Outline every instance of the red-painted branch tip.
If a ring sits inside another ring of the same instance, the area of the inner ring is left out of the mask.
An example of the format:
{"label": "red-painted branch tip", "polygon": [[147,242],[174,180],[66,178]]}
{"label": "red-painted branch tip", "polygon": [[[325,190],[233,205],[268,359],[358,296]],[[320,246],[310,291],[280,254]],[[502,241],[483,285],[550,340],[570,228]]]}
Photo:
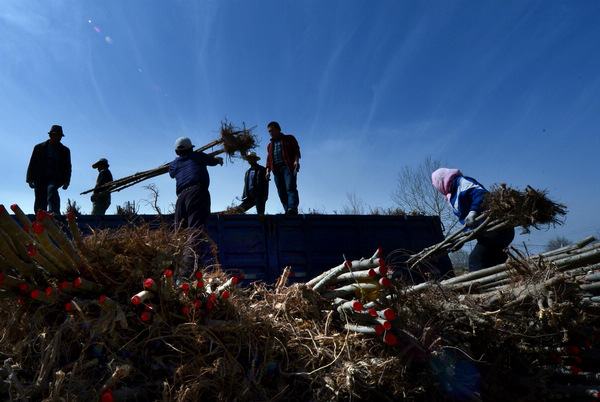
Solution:
{"label": "red-painted branch tip", "polygon": [[39,209],[37,213],[36,214],[36,219],[40,221],[42,221],[48,214],[48,212],[43,210]]}
{"label": "red-painted branch tip", "polygon": [[[112,394],[110,392],[106,392],[102,394],[101,398],[101,402],[114,402],[114,398]],[[143,318],[141,319],[144,321],[145,321]]]}
{"label": "red-painted branch tip", "polygon": [[394,310],[390,309],[391,308],[386,308],[383,312],[385,319],[391,321],[395,319],[395,314]]}
{"label": "red-painted branch tip", "polygon": [[387,288],[391,286],[391,282],[389,278],[385,277],[382,277],[379,281],[380,285]]}
{"label": "red-painted branch tip", "polygon": [[45,229],[43,225],[38,221],[34,221],[32,224],[32,227],[35,233],[38,234],[43,233]]}
{"label": "red-painted branch tip", "polygon": [[397,343],[397,339],[395,335],[391,333],[387,333],[384,337],[384,341],[387,345],[392,346],[396,344]]}

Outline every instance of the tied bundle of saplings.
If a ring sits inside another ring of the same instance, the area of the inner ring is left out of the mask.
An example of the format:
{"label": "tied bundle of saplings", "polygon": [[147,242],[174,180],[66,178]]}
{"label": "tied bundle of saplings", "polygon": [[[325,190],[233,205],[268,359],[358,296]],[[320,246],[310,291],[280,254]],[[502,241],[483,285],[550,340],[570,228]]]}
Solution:
{"label": "tied bundle of saplings", "polygon": [[[221,122],[220,133],[220,137],[213,141],[203,146],[197,148],[195,152],[205,151],[216,146],[222,146],[218,149],[207,153],[210,155],[215,156],[225,153],[230,161],[243,156],[250,150],[255,148],[257,144],[256,135],[252,133],[255,127],[247,128],[243,122],[241,128],[234,125],[226,120]],[[154,177],[167,173],[169,168],[169,162],[158,167],[146,171],[138,172],[134,174],[120,179],[114,180],[96,188],[87,190],[81,193],[82,195],[95,191],[97,195],[117,192]]]}
{"label": "tied bundle of saplings", "polygon": [[521,191],[507,187],[505,183],[494,187],[485,195],[482,206],[484,211],[476,218],[477,226],[473,229],[468,229],[464,226],[448,236],[441,242],[408,257],[407,262],[408,266],[413,269],[424,264],[429,260],[435,259],[448,253],[460,250],[464,244],[477,238],[477,236],[514,227],[521,227],[523,234],[530,232],[531,228],[537,229],[563,224],[563,218],[567,213],[565,205],[554,202],[548,198],[546,191],[537,190],[527,185],[525,191]]}

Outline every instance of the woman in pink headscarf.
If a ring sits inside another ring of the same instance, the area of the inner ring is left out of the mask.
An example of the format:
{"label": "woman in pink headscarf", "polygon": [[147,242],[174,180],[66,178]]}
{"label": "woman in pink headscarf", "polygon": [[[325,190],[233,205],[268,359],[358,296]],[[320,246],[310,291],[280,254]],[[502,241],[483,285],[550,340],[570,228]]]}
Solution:
{"label": "woman in pink headscarf", "polygon": [[[433,186],[441,193],[452,207],[460,222],[468,228],[477,227],[476,217],[484,210],[483,205],[484,198],[488,191],[473,178],[465,176],[457,169],[440,168],[433,172],[431,177]],[[511,228],[478,236],[476,244],[469,257],[469,270],[474,271],[504,263],[508,258],[504,250],[514,240],[514,228]]]}

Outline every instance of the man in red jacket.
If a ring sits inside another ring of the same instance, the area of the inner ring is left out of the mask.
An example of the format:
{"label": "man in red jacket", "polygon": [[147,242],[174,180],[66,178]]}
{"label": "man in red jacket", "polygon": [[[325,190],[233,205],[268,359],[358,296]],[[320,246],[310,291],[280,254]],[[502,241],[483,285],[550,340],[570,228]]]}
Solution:
{"label": "man in red jacket", "polygon": [[279,197],[283,206],[285,213],[291,215],[296,215],[298,211],[299,198],[297,188],[297,174],[300,167],[299,160],[301,156],[299,146],[296,138],[292,135],[282,134],[280,126],[277,122],[273,121],[268,124],[268,131],[271,137],[271,141],[267,147],[268,154],[266,165],[266,178],[270,181],[270,174],[273,173]]}

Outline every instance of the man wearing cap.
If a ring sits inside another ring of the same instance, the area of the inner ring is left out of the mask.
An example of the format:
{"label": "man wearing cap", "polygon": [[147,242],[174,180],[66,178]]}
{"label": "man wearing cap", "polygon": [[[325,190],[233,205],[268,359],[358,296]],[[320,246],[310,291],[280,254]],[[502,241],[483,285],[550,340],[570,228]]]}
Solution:
{"label": "man wearing cap", "polygon": [[208,223],[211,203],[209,189],[210,180],[207,166],[223,165],[223,158],[206,154],[200,151],[194,152],[191,140],[186,137],[179,137],[175,143],[175,151],[178,157],[169,164],[169,175],[176,180],[176,189],[177,199],[175,209],[175,222],[183,228],[192,227],[204,230]]}
{"label": "man wearing cap", "polygon": [[41,210],[48,211],[58,215],[60,214],[60,199],[58,190],[61,186],[65,191],[70,183],[72,167],[69,147],[62,145],[61,140],[64,136],[62,126],[58,125],[53,125],[48,133],[50,138],[45,142],[35,145],[26,174],[26,181],[35,193],[34,212]]}
{"label": "man wearing cap", "polygon": [[250,168],[245,172],[244,186],[242,198],[242,202],[239,207],[246,211],[255,206],[258,214],[263,216],[265,209],[265,204],[268,197],[268,182],[266,178],[266,168],[257,163],[261,158],[253,151],[249,151],[246,156],[242,157],[250,163]]}
{"label": "man wearing cap", "polygon": [[92,202],[92,208],[91,215],[98,215],[103,216],[110,205],[111,201],[111,197],[110,192],[102,193],[102,189],[99,188],[107,183],[113,181],[112,174],[108,168],[109,166],[107,159],[101,158],[91,166],[96,170],[97,168],[99,173],[97,178],[95,187],[92,196],[90,197]]}

